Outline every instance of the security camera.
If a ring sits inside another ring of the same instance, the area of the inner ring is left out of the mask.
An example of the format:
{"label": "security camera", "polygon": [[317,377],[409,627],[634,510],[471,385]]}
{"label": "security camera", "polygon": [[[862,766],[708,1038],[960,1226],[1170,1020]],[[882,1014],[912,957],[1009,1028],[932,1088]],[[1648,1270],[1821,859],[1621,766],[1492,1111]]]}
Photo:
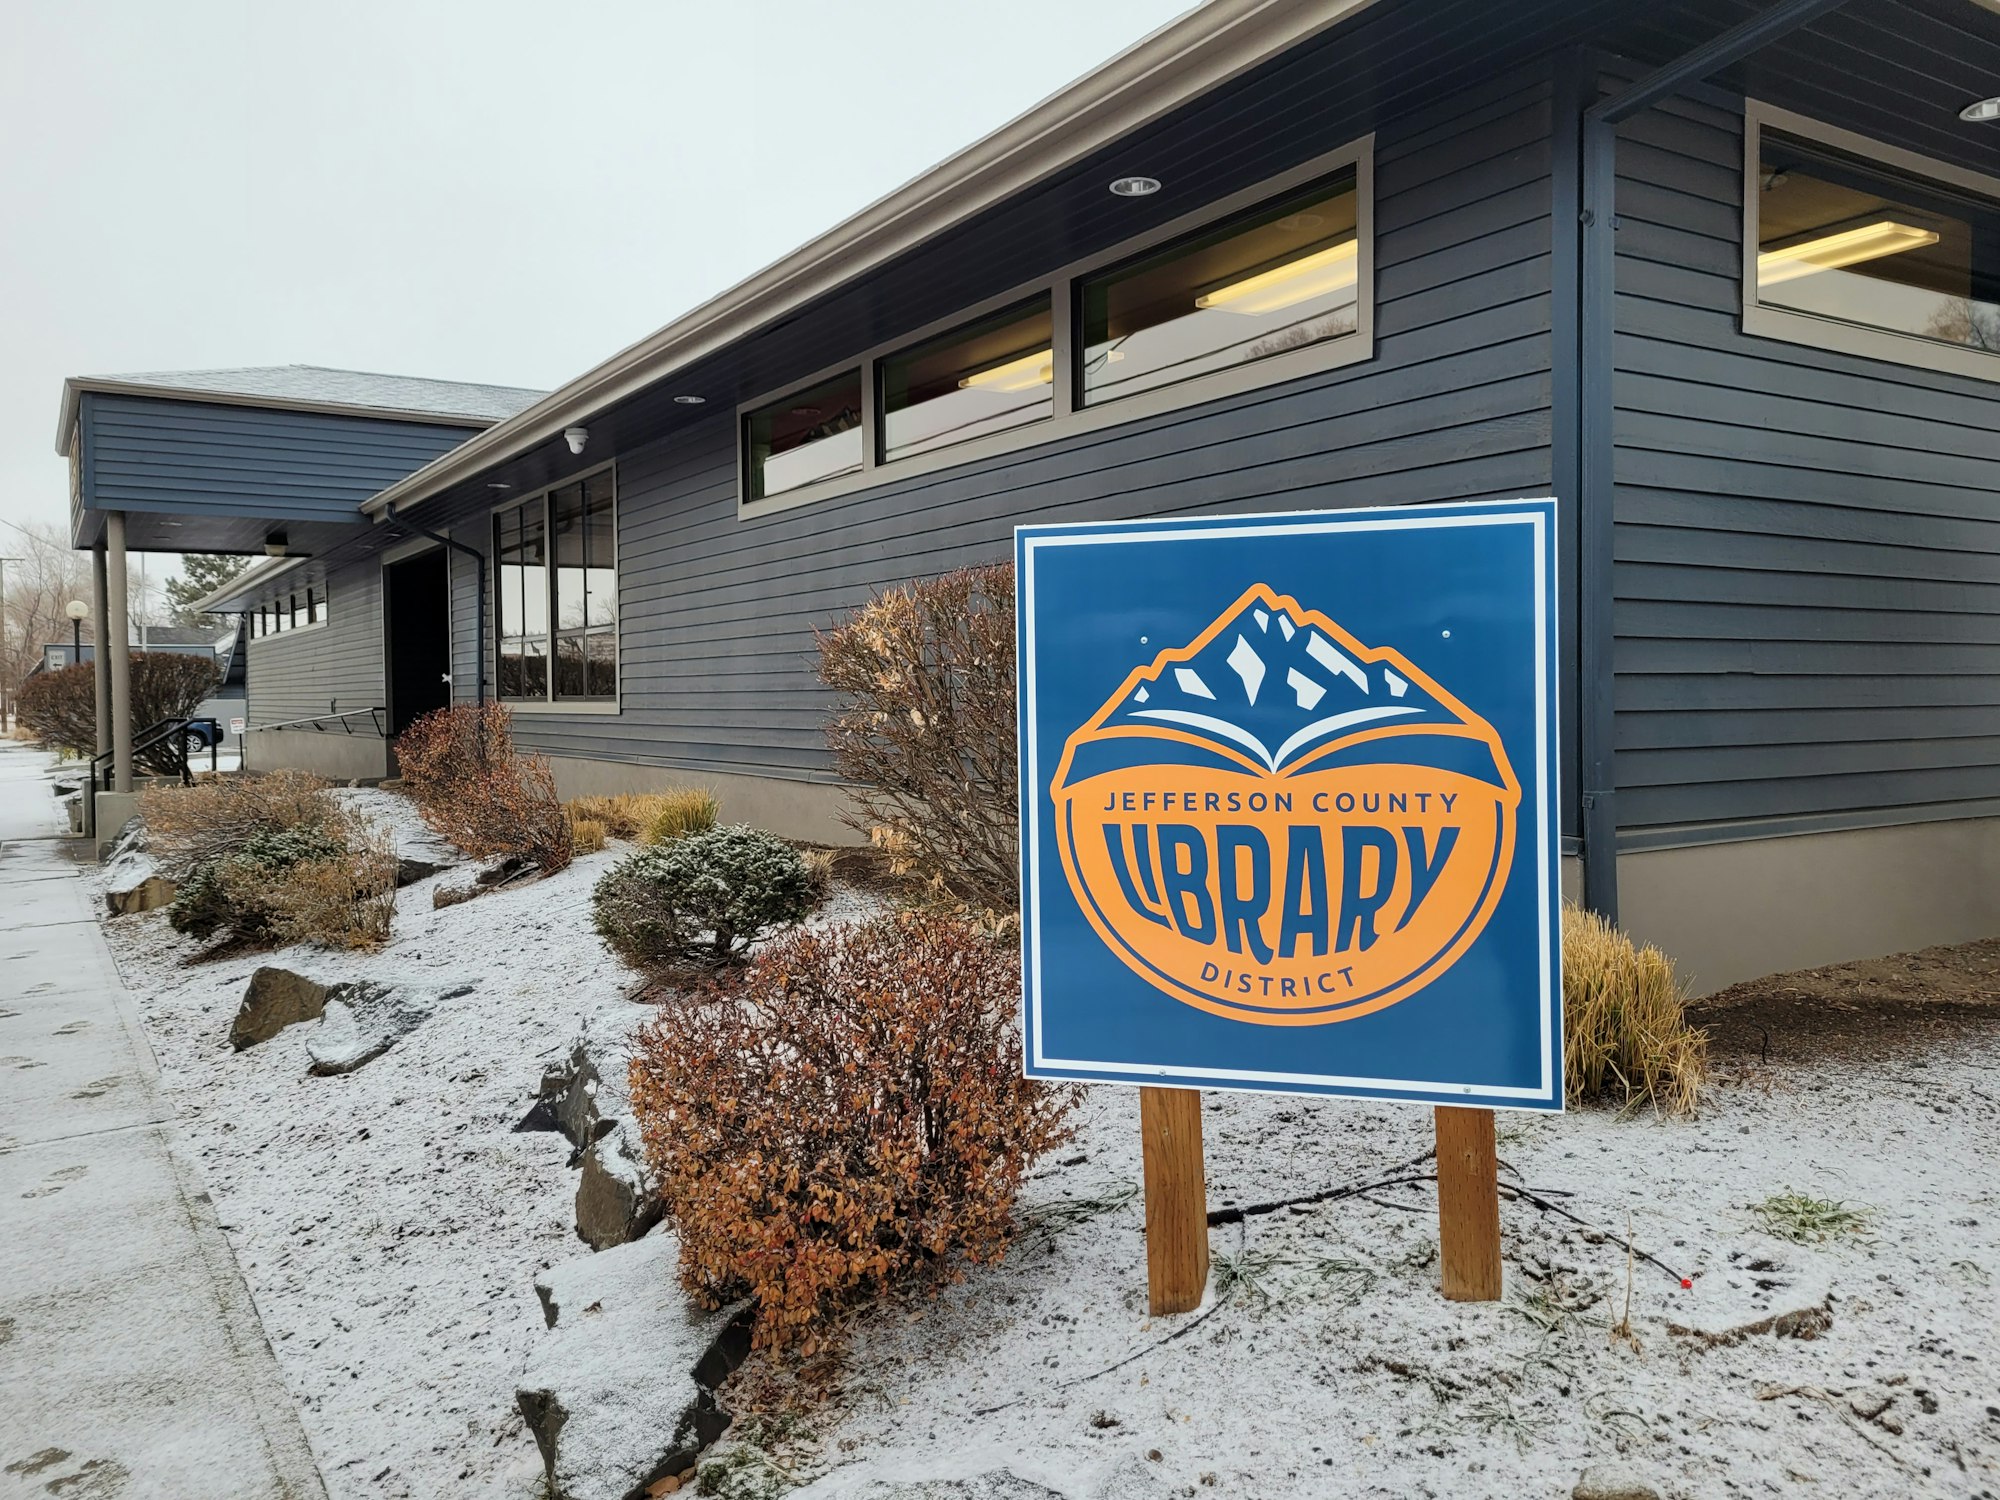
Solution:
{"label": "security camera", "polygon": [[589,436],[587,428],[579,425],[565,429],[564,437],[572,454],[579,455],[584,451]]}

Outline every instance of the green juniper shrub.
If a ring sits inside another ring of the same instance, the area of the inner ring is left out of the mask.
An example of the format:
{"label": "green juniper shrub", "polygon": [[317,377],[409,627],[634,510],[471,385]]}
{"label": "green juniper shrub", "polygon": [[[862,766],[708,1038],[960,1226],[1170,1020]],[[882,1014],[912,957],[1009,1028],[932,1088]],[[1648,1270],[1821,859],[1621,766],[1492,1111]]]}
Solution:
{"label": "green juniper shrub", "polygon": [[346,842],[322,824],[305,825],[254,832],[229,855],[197,865],[178,889],[168,915],[173,928],[204,941],[219,932],[235,938],[254,939],[267,934],[273,914],[272,898],[284,874],[302,863],[335,859],[347,852]]}
{"label": "green juniper shrub", "polygon": [[630,854],[599,880],[592,899],[597,933],[627,962],[720,967],[743,959],[751,943],[775,929],[800,922],[812,907],[811,880],[803,860],[792,846],[769,834],[739,824],[691,834]]}

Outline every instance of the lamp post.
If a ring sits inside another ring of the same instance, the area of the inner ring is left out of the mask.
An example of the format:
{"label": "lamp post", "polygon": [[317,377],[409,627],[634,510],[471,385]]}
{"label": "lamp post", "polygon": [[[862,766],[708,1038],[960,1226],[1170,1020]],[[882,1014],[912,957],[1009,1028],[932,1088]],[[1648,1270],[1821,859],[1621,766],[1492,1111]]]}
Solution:
{"label": "lamp post", "polygon": [[64,609],[72,624],[73,647],[71,665],[81,665],[80,631],[81,621],[90,614],[90,606],[82,600],[70,600]]}

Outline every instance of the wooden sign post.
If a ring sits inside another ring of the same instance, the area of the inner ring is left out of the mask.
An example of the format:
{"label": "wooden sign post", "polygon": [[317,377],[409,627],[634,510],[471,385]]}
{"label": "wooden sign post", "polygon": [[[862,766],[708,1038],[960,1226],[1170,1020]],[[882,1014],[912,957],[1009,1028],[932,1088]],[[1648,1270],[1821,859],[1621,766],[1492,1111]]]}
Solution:
{"label": "wooden sign post", "polygon": [[1209,1248],[1199,1090],[1146,1086],[1140,1089],[1146,1244],[1150,1312],[1155,1315],[1186,1312],[1202,1302],[1209,1270]]}
{"label": "wooden sign post", "polygon": [[1499,1223],[1494,1112],[1490,1109],[1438,1106],[1435,1110],[1436,1158],[1440,1235],[1441,1288],[1446,1299],[1458,1301],[1497,1301],[1502,1296],[1502,1264]]}

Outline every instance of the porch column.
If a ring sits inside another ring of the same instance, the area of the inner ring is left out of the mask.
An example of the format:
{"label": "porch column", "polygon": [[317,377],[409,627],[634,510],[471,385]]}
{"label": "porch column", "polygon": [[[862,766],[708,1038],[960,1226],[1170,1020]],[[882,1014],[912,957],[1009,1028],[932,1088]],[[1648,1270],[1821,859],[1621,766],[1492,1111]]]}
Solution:
{"label": "porch column", "polygon": [[92,549],[93,603],[92,615],[95,704],[96,753],[102,754],[111,748],[112,734],[110,703],[110,659],[106,643],[110,638],[108,619],[107,562],[105,542],[100,539]]}
{"label": "porch column", "polygon": [[107,637],[97,645],[98,654],[109,658],[108,684],[113,758],[113,791],[129,794],[133,789],[133,737],[127,584],[125,515],[120,511],[106,513],[106,599]]}

